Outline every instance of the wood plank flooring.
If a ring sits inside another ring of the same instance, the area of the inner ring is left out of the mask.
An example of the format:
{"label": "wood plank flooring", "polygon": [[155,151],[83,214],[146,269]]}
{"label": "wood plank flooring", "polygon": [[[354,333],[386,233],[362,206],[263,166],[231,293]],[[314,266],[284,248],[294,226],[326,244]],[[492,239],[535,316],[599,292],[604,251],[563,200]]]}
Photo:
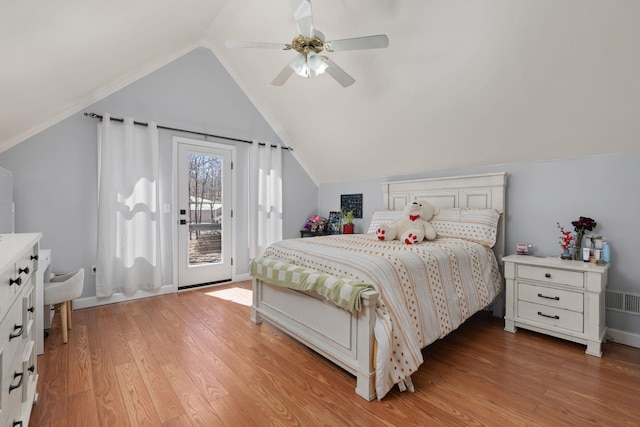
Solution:
{"label": "wood plank flooring", "polygon": [[62,344],[58,314],[45,344],[45,354],[39,357],[39,400],[33,410],[29,426],[344,426],[545,426],[576,425],[637,426],[640,422],[640,349],[606,342],[603,359],[585,355],[583,346],[519,329],[515,335],[504,331],[502,320],[480,312],[453,333],[423,350],[425,362],[413,377],[416,393],[392,391],[381,401],[367,402],[355,394],[355,378],[268,324],[254,325],[250,320],[250,281],[220,287],[201,289],[111,305],[74,311],[68,345]]}

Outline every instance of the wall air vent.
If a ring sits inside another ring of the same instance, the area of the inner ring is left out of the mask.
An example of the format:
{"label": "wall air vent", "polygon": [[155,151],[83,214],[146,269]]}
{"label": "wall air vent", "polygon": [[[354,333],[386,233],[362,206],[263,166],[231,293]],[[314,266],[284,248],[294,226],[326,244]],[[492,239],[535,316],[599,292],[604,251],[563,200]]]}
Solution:
{"label": "wall air vent", "polygon": [[640,295],[630,294],[617,291],[606,291],[605,308],[632,314],[640,314]]}

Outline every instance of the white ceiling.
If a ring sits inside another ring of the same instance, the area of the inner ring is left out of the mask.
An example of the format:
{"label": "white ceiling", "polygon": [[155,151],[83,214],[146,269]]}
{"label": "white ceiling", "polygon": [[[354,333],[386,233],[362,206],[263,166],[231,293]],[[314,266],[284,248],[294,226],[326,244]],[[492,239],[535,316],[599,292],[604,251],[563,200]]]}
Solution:
{"label": "white ceiling", "polygon": [[263,115],[318,182],[423,173],[430,171],[640,150],[640,24],[640,2],[623,0],[317,0],[313,2],[314,24],[329,40],[384,33],[391,39],[387,49],[331,53],[331,58],[357,80],[353,86],[344,89],[327,75],[309,79],[293,76],[282,88],[269,85],[295,52],[255,49],[226,49],[224,41],[230,39],[288,43],[297,32],[288,0],[24,0],[1,0],[0,9],[0,151],[5,150],[198,46],[209,47]]}

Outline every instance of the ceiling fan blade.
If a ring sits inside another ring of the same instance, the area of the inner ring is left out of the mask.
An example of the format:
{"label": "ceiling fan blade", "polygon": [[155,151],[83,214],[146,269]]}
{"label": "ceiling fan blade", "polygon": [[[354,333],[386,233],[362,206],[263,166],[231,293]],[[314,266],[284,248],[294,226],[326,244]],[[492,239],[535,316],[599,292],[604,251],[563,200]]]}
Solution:
{"label": "ceiling fan blade", "polygon": [[282,70],[274,79],[271,83],[272,85],[277,86],[283,86],[289,78],[294,72],[293,68],[288,64],[282,69]]}
{"label": "ceiling fan blade", "polygon": [[324,71],[330,75],[339,83],[344,87],[348,87],[355,83],[355,79],[354,79],[341,68],[332,61],[331,59],[324,57],[324,61],[328,64],[328,68]]}
{"label": "ceiling fan blade", "polygon": [[294,17],[298,28],[299,34],[305,37],[312,38],[314,37],[314,32],[312,16],[312,11],[311,4],[310,0],[291,0],[291,5]]}
{"label": "ceiling fan blade", "polygon": [[282,43],[253,42],[252,41],[229,40],[225,42],[226,47],[231,48],[256,48],[279,49],[286,50],[290,49],[290,45]]}
{"label": "ceiling fan blade", "polygon": [[329,51],[341,51],[365,49],[386,48],[389,44],[389,40],[387,36],[383,34],[376,35],[329,41],[325,43],[325,49]]}

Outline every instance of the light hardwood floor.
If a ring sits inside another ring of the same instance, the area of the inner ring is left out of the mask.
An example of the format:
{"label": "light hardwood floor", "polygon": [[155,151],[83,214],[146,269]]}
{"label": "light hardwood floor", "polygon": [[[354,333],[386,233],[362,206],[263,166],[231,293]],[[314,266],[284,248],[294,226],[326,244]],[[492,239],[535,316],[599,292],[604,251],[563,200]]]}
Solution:
{"label": "light hardwood floor", "polygon": [[392,391],[381,401],[367,402],[354,394],[355,378],[267,324],[255,325],[249,319],[250,281],[221,287],[195,290],[112,305],[74,311],[68,345],[62,344],[58,314],[45,345],[45,354],[39,357],[39,401],[33,408],[30,426],[290,426],[351,425],[374,426],[448,426],[452,425],[479,426],[640,425],[640,349],[606,342],[603,359],[585,355],[583,346],[523,330],[513,334],[503,331],[504,322],[483,312],[476,315],[453,333],[423,350],[425,362],[413,377],[416,393]]}

